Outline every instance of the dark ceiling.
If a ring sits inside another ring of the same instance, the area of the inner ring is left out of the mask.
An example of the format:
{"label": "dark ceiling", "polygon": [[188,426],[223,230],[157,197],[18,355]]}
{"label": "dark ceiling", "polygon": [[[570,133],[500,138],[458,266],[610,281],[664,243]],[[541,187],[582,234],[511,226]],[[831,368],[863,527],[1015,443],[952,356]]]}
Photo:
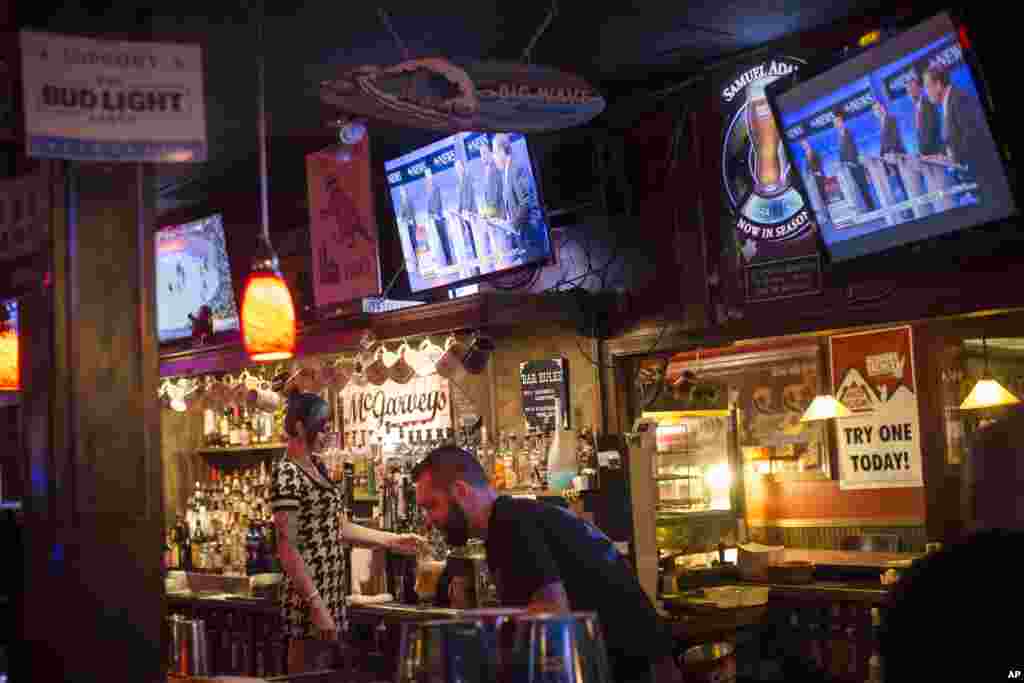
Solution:
{"label": "dark ceiling", "polygon": [[[557,15],[532,52],[534,61],[578,72],[602,89],[611,103],[637,89],[679,81],[718,60],[784,36],[878,8],[882,0],[706,0],[694,4],[655,2],[609,3],[617,9],[602,15],[593,1],[560,0]],[[136,2],[61,4],[20,0],[17,7],[21,26],[62,32],[128,36],[148,31],[152,36],[200,42],[205,46],[208,132],[210,144],[210,163],[162,169],[163,198],[201,195],[220,180],[251,177],[256,152],[255,17],[244,0],[165,3]],[[304,181],[302,155],[330,144],[332,132],[325,124],[330,116],[317,99],[317,82],[333,75],[340,66],[401,61],[401,53],[378,15],[379,4],[354,2],[285,3],[273,0],[267,3],[264,48],[267,59],[267,108],[273,142],[271,146],[271,185],[301,188]],[[551,6],[539,0],[508,2],[479,1],[454,3],[390,2],[385,5],[394,27],[414,56],[434,54],[459,57],[517,60]],[[376,127],[374,134],[375,157],[399,151],[438,135]]]}

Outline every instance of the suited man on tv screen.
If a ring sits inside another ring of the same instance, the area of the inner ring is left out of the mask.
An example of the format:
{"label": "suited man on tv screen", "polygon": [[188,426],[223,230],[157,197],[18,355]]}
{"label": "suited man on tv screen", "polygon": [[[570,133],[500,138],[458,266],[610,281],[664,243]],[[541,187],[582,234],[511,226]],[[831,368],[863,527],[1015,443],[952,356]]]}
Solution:
{"label": "suited man on tv screen", "polygon": [[985,118],[977,101],[969,94],[951,84],[948,71],[938,67],[931,67],[924,73],[924,86],[930,101],[935,105],[942,107],[941,131],[946,155],[953,163],[966,167],[966,173],[961,174],[965,180],[979,179],[979,184],[984,186],[979,177],[987,175],[985,150],[988,146],[984,138],[983,132],[986,128]]}
{"label": "suited man on tv screen", "polygon": [[514,164],[511,151],[511,138],[506,134],[500,133],[495,136],[492,144],[494,160],[502,175],[502,197],[504,205],[504,218],[518,234],[513,240],[524,252],[523,259],[531,260],[544,250],[546,238],[541,210],[532,178],[527,168]]}
{"label": "suited man on tv screen", "polygon": [[846,117],[844,112],[837,110],[834,114],[833,122],[839,137],[839,152],[840,162],[846,165],[855,184],[862,198],[865,211],[872,211],[876,208],[871,194],[869,181],[865,170],[860,160],[860,155],[855,140],[846,126]]}
{"label": "suited man on tv screen", "polygon": [[914,127],[918,145],[919,155],[928,156],[942,153],[941,128],[937,108],[926,95],[923,88],[920,75],[914,70],[907,83],[907,89],[914,106]]}

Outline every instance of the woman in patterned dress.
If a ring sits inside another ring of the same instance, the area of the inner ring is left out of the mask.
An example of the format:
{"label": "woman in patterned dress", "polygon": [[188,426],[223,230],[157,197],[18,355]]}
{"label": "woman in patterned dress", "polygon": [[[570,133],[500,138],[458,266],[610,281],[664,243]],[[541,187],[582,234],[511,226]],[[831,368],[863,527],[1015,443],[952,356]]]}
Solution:
{"label": "woman in patterned dress", "polygon": [[352,524],[344,515],[341,490],[329,480],[321,460],[310,457],[327,425],[329,415],[328,404],[316,394],[294,393],[289,399],[284,428],[289,437],[287,453],[273,465],[270,502],[274,515],[280,561],[285,575],[281,593],[282,617],[289,637],[288,668],[290,674],[329,668],[344,613],[345,595],[344,544],[390,549],[405,554],[414,554],[424,540],[414,535],[401,535],[378,531]]}

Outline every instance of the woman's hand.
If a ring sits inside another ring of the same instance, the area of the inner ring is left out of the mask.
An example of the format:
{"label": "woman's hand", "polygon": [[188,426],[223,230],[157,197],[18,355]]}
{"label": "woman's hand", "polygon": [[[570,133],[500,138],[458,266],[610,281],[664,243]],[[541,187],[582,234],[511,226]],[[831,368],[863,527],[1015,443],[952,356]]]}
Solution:
{"label": "woman's hand", "polygon": [[397,534],[390,538],[387,543],[387,548],[397,553],[405,555],[417,555],[422,550],[428,547],[429,544],[426,538],[413,534]]}
{"label": "woman's hand", "polygon": [[310,604],[310,616],[311,620],[318,632],[318,638],[322,640],[337,640],[338,636],[338,629],[333,617],[321,597],[316,596]]}

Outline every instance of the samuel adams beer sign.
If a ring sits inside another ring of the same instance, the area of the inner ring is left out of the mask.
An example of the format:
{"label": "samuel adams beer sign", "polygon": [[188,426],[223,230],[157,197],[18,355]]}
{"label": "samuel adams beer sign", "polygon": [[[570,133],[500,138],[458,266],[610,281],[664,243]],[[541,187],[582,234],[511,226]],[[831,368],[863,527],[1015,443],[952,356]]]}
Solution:
{"label": "samuel adams beer sign", "polygon": [[723,187],[733,219],[730,225],[733,233],[727,243],[733,244],[743,268],[746,299],[750,301],[764,301],[820,292],[820,266],[816,241],[817,227],[804,198],[794,182],[796,171],[789,162],[780,133],[765,94],[765,86],[796,71],[804,61],[788,57],[777,57],[751,64],[727,75],[717,88],[723,111],[722,174]]}

